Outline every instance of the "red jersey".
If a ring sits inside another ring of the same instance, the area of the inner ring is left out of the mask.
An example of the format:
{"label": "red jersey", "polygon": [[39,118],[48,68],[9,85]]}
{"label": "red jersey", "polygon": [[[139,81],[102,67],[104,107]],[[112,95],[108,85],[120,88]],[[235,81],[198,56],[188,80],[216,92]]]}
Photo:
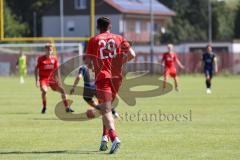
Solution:
{"label": "red jersey", "polygon": [[176,53],[172,52],[171,53],[167,52],[168,53],[164,53],[162,59],[164,63],[166,68],[175,68],[175,64],[177,59]]}
{"label": "red jersey", "polygon": [[121,48],[120,47],[121,43],[125,41],[125,40],[122,36],[114,34],[112,34],[109,32],[104,32],[90,39],[87,49],[87,58],[90,58],[93,62],[95,74],[95,78],[97,82],[98,81],[107,78],[122,78],[122,67],[125,61],[125,54],[121,52]]}
{"label": "red jersey", "polygon": [[40,56],[37,61],[37,66],[36,66],[39,70],[39,76],[40,80],[43,79],[49,78],[54,71],[58,68],[58,61],[56,56],[50,55],[49,57],[45,55],[41,56]]}

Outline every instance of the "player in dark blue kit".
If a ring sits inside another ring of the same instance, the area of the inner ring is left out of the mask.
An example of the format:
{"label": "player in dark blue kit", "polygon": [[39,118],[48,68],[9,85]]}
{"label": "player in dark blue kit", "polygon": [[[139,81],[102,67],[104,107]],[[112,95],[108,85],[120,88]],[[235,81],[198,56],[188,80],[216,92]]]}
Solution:
{"label": "player in dark blue kit", "polygon": [[[96,109],[97,109],[98,102],[97,104],[93,99],[94,95],[96,98],[96,87],[95,83],[94,74],[86,65],[81,65],[79,69],[78,74],[75,80],[71,90],[70,89],[70,94],[73,94],[75,91],[75,89],[78,84],[80,79],[83,78],[84,84],[83,99],[91,106]],[[115,118],[119,118],[119,114],[114,110],[116,109],[112,109],[112,113]],[[85,58],[83,58],[83,61],[85,61]]]}
{"label": "player in dark blue kit", "polygon": [[202,59],[203,66],[204,72],[206,79],[206,85],[207,91],[206,89],[207,94],[211,94],[211,82],[214,72],[216,73],[218,72],[218,68],[216,55],[212,52],[212,47],[213,46],[209,45],[207,47],[207,52],[203,54]]}

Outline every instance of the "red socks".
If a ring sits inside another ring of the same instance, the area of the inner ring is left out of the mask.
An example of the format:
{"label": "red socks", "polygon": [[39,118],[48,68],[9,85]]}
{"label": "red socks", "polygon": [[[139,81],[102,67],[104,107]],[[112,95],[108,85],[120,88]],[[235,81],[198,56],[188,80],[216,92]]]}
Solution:
{"label": "red socks", "polygon": [[104,125],[103,128],[103,136],[109,136],[109,131]]}
{"label": "red socks", "polygon": [[112,129],[108,130],[104,125],[103,128],[103,136],[108,136],[106,137],[111,138],[109,139],[113,142],[117,136],[117,135],[116,131]]}
{"label": "red socks", "polygon": [[117,136],[117,134],[115,130],[111,129],[109,131],[109,136],[112,142],[114,141]]}
{"label": "red socks", "polygon": [[63,100],[65,108],[68,108],[69,106],[68,100],[64,100],[64,102]]}

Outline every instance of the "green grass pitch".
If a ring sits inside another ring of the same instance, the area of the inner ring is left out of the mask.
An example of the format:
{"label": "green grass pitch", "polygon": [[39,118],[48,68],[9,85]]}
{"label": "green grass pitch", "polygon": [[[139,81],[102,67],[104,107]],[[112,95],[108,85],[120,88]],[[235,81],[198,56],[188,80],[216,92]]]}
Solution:
{"label": "green grass pitch", "polygon": [[[9,78],[0,77],[1,90],[0,95],[0,160],[36,160],[40,159],[44,160],[89,159],[97,159],[142,160],[151,160],[155,159],[170,160],[238,160],[240,156],[240,76],[216,77],[213,81],[213,91],[212,95],[206,95],[204,85],[204,77],[200,76],[182,76],[180,80],[181,88],[181,92],[178,93],[173,91],[166,95],[152,98],[138,98],[136,107],[129,107],[122,101],[117,109],[121,113],[122,119],[117,121],[117,127],[118,133],[122,141],[121,147],[118,153],[114,155],[108,155],[107,152],[98,152],[102,129],[100,119],[82,122],[65,122],[57,119],[54,113],[55,104],[60,100],[60,95],[51,91],[48,94],[48,107],[47,114],[43,115],[40,114],[41,106],[40,91],[34,86],[34,78],[28,77],[24,85],[19,84],[18,79],[13,77]],[[159,112],[159,109],[162,113],[171,114],[188,114],[191,109],[191,118],[181,121],[164,121],[144,119],[144,117],[136,118],[125,117],[127,112],[128,115],[136,115],[139,111],[141,115],[148,115]],[[76,96],[71,96],[70,99],[74,100],[73,108],[77,113],[87,109],[87,106],[82,97]]]}

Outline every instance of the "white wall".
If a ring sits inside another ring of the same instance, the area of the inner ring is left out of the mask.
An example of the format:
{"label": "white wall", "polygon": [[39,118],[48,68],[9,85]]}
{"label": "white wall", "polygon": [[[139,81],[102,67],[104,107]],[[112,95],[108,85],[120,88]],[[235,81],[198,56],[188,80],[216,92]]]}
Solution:
{"label": "white wall", "polygon": [[[80,37],[89,36],[90,34],[90,17],[88,16],[64,16],[64,36],[67,37]],[[42,36],[47,37],[51,36],[56,37],[60,37],[60,20],[59,16],[45,16],[43,17],[42,18]],[[115,33],[119,34],[119,28],[120,30],[119,23],[120,19],[121,21],[122,16],[120,15],[107,15],[112,21],[112,32]],[[70,25],[74,24],[74,31],[69,31],[68,25],[70,24]],[[95,21],[101,16],[105,16],[103,15],[96,15],[95,17]],[[96,27],[96,22],[95,25]]]}

